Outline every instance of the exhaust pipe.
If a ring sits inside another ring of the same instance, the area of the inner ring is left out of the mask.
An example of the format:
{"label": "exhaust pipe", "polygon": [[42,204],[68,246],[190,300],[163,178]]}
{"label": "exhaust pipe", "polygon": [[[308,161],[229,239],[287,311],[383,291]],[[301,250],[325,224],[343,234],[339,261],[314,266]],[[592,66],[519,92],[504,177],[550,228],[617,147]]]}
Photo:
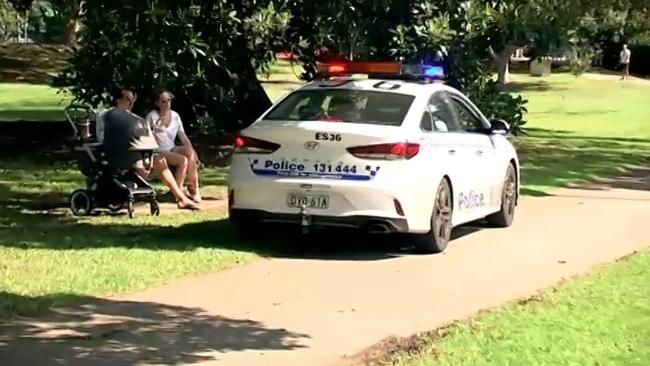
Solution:
{"label": "exhaust pipe", "polygon": [[366,230],[369,233],[387,233],[391,232],[391,229],[387,224],[379,222],[375,222],[377,223],[371,223],[367,225]]}
{"label": "exhaust pipe", "polygon": [[307,235],[311,226],[312,221],[310,216],[306,209],[306,205],[302,204],[304,205],[301,205],[301,210],[300,214],[301,218],[301,223],[302,233],[303,235]]}

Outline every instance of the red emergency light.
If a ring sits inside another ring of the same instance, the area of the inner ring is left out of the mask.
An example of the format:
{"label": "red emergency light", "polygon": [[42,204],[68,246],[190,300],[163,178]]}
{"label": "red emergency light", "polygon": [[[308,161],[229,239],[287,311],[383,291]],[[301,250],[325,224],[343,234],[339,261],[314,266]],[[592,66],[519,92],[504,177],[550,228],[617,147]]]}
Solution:
{"label": "red emergency light", "polygon": [[333,61],[333,62],[318,64],[318,72],[324,76],[337,76],[353,74],[387,74],[398,75],[401,71],[401,64],[397,62],[371,62],[353,61],[349,62],[341,61]]}

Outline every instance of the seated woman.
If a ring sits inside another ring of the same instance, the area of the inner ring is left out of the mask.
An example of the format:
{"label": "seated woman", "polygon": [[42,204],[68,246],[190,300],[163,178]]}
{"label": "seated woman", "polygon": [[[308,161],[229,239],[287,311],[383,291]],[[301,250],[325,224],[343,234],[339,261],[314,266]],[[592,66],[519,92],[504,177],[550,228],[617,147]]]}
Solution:
{"label": "seated woman", "polygon": [[[147,115],[146,119],[150,126],[159,145],[158,152],[164,157],[169,165],[175,167],[175,178],[179,187],[184,187],[187,177],[189,195],[190,199],[197,203],[201,202],[201,196],[199,188],[198,159],[189,139],[185,133],[182,121],[178,113],[171,109],[172,96],[170,92],[164,89],[159,89],[154,92],[155,108]],[[180,139],[181,145],[176,145],[176,138]]]}

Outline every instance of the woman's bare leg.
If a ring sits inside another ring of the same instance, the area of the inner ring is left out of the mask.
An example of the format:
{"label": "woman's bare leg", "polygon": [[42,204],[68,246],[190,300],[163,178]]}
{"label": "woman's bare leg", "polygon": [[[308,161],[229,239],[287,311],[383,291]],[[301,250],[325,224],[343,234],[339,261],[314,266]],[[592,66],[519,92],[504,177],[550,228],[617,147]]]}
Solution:
{"label": "woman's bare leg", "polygon": [[179,208],[196,208],[195,204],[184,194],[182,190],[178,185],[173,174],[169,169],[168,164],[166,160],[163,156],[156,156],[154,159],[154,169],[159,172],[162,182],[169,188],[171,193],[175,196],[177,204]]}
{"label": "woman's bare leg", "polygon": [[189,162],[187,158],[182,154],[170,151],[171,152],[161,152],[162,156],[166,159],[168,165],[175,167],[175,179],[178,186],[179,186],[182,190],[185,184],[185,180],[187,175]]}
{"label": "woman's bare leg", "polygon": [[198,164],[198,160],[195,152],[193,148],[189,146],[176,146],[172,151],[176,153],[181,154],[186,157],[188,161],[187,174],[187,178],[190,197],[193,201],[197,202],[201,202],[201,197],[199,183]]}

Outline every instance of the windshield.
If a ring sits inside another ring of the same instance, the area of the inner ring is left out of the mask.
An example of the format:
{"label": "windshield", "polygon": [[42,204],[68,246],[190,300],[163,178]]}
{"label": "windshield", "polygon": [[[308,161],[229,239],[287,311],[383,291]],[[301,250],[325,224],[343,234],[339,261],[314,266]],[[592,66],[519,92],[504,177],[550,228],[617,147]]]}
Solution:
{"label": "windshield", "polygon": [[397,126],[401,125],[414,99],[414,96],[389,92],[341,89],[325,89],[321,90],[303,90],[294,92],[278,104],[265,116],[264,120],[305,121],[327,121]]}

